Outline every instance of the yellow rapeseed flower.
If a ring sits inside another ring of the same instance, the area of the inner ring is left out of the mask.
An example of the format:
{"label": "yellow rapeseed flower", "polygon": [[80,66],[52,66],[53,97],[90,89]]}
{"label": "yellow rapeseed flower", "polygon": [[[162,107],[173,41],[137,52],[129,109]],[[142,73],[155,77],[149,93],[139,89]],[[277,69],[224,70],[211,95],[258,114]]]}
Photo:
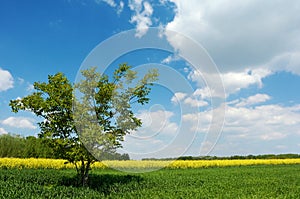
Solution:
{"label": "yellow rapeseed flower", "polygon": [[[182,169],[195,168],[218,167],[232,166],[261,165],[267,165],[290,164],[300,164],[300,159],[247,159],[243,160],[187,160],[165,161],[139,161],[135,160],[119,161],[107,161],[97,162],[92,165],[92,168],[105,169],[103,168],[127,169],[146,169],[169,168],[175,169],[179,168]],[[24,159],[18,158],[0,158],[0,168],[38,168],[65,169],[74,168],[74,164],[66,164],[67,160],[55,159],[44,159],[28,158]]]}

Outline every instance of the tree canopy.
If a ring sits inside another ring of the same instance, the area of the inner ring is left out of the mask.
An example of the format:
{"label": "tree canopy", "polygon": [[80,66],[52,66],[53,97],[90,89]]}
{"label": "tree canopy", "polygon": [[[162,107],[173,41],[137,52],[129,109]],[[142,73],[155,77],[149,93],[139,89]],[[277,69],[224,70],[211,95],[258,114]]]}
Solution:
{"label": "tree canopy", "polygon": [[109,151],[113,151],[122,146],[121,143],[125,135],[136,129],[142,125],[141,120],[137,118],[132,110],[132,104],[136,103],[142,105],[149,102],[148,94],[150,93],[151,87],[158,76],[158,71],[154,69],[149,71],[142,78],[138,79],[137,73],[128,64],[121,64],[114,72],[112,77],[97,72],[95,67],[81,71],[83,79],[79,83],[72,85],[65,75],[61,73],[48,76],[48,82],[35,82],[34,85],[35,92],[21,99],[11,100],[10,105],[14,113],[23,110],[32,112],[39,117],[43,118],[43,121],[39,123],[40,131],[39,135],[53,150],[56,156],[67,160],[71,163],[75,164],[80,182],[84,187],[87,183],[89,170],[92,163],[98,159],[101,160],[103,156]]}

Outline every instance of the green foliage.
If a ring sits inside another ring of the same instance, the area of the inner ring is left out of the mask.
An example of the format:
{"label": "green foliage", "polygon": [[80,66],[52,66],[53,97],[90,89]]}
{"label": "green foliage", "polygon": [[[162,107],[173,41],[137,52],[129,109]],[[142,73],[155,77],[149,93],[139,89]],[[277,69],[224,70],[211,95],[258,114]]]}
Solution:
{"label": "green foliage", "polygon": [[[132,103],[144,104],[149,102],[148,95],[151,89],[152,81],[156,80],[158,74],[156,70],[150,71],[138,81],[137,76],[128,64],[122,64],[115,71],[111,81],[108,76],[97,73],[95,67],[81,72],[84,79],[76,85],[73,86],[65,76],[61,73],[48,76],[48,82],[35,82],[34,87],[36,91],[32,94],[21,99],[11,100],[10,105],[14,113],[23,110],[30,111],[36,115],[44,119],[39,125],[41,130],[39,137],[43,139],[53,150],[55,157],[59,158],[66,159],[75,166],[83,186],[87,184],[89,170],[92,163],[96,161],[95,155],[99,160],[105,154],[112,152],[120,146],[124,136],[141,125],[141,121],[135,117],[131,107]],[[78,99],[74,97],[74,91],[76,97],[79,92],[81,97]],[[112,122],[115,117],[117,122]]]}
{"label": "green foliage", "polygon": [[6,157],[27,158],[55,158],[52,148],[51,148],[42,141],[42,139],[37,138],[33,136],[26,137],[26,138],[18,136],[6,135],[1,135],[0,138],[0,157]]}
{"label": "green foliage", "polygon": [[23,151],[25,144],[24,140],[20,137],[8,135],[1,135],[0,138],[0,157],[23,157],[24,152]]}
{"label": "green foliage", "polygon": [[19,170],[0,170],[0,198],[95,198],[299,198],[300,192],[300,174],[299,165],[277,165],[275,166],[251,166],[201,169],[174,169],[170,170],[166,169],[150,173],[136,174],[128,174],[110,170],[93,170],[88,186],[85,188],[77,186],[75,182],[76,174],[73,170],[31,170],[27,169]]}
{"label": "green foliage", "polygon": [[[24,137],[11,135],[0,135],[0,158],[3,157],[26,158],[51,158],[49,159],[61,158],[55,156],[52,148],[47,145],[42,138],[38,138],[33,136]],[[130,158],[128,154],[121,154],[114,152],[115,153],[109,152],[107,152],[103,154],[103,159],[106,160],[129,160]]]}
{"label": "green foliage", "polygon": [[139,80],[137,78],[137,73],[131,69],[130,65],[122,64],[115,70],[112,78],[111,79],[106,75],[101,75],[96,72],[96,68],[92,68],[87,70],[83,70],[82,73],[84,79],[75,86],[75,92],[78,97],[74,101],[74,118],[77,131],[81,135],[81,140],[90,151],[100,159],[101,159],[101,151],[110,151],[120,147],[124,137],[127,134],[141,126],[141,120],[134,116],[131,105],[137,103],[142,105],[149,102],[150,99],[147,96],[151,90],[150,87],[157,78],[158,74],[156,70],[149,71],[146,75]]}
{"label": "green foliage", "polygon": [[56,158],[54,155],[53,149],[44,143],[42,139],[37,138],[33,136],[29,136],[23,139],[25,139],[24,156],[24,158]]}
{"label": "green foliage", "polygon": [[39,123],[41,133],[39,134],[40,138],[44,138],[48,145],[54,149],[55,157],[66,159],[71,159],[71,154],[72,150],[66,146],[73,144],[76,140],[76,136],[74,136],[74,127],[72,115],[72,93],[73,89],[71,84],[65,76],[61,73],[56,73],[58,74],[51,76],[50,74],[48,77],[48,83],[42,82],[35,82],[34,87],[36,91],[32,94],[21,99],[11,100],[10,105],[13,112],[17,112],[21,110],[31,111],[38,116],[43,118],[45,120]]}
{"label": "green foliage", "polygon": [[234,160],[253,159],[289,159],[300,158],[300,154],[265,154],[263,155],[246,155],[248,156],[236,155],[227,157],[211,156],[181,156],[177,158],[159,158],[161,159],[155,158],[146,158],[141,160]]}

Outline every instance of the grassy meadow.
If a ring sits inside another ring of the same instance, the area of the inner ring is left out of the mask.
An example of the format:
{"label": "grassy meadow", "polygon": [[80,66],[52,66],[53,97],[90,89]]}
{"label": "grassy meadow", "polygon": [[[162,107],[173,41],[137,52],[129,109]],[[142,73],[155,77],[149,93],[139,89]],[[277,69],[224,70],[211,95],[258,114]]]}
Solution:
{"label": "grassy meadow", "polygon": [[[70,164],[64,164],[64,160],[0,158],[0,198],[299,198],[300,194],[300,159],[274,160],[253,160],[185,161],[174,161],[165,168],[153,172],[137,173],[128,173],[108,168],[101,163],[95,164],[90,174],[90,181],[88,187],[79,187],[75,184],[76,180],[76,173]],[[145,167],[148,165],[155,167],[164,162],[162,161],[150,161],[110,161],[116,168],[116,163],[121,168],[130,168]],[[210,161],[210,165],[206,162]]]}

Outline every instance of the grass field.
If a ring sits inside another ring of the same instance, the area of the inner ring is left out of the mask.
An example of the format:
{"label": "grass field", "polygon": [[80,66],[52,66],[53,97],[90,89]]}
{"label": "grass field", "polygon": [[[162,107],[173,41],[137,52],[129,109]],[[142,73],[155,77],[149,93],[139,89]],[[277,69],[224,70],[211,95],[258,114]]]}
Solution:
{"label": "grass field", "polygon": [[179,169],[164,169],[152,172],[136,174],[117,171],[109,169],[93,169],[91,172],[89,188],[76,187],[74,183],[76,174],[73,169],[12,169],[4,168],[0,169],[0,198],[299,198],[300,194],[300,164],[292,164],[290,165],[265,165],[243,166],[219,167]]}

